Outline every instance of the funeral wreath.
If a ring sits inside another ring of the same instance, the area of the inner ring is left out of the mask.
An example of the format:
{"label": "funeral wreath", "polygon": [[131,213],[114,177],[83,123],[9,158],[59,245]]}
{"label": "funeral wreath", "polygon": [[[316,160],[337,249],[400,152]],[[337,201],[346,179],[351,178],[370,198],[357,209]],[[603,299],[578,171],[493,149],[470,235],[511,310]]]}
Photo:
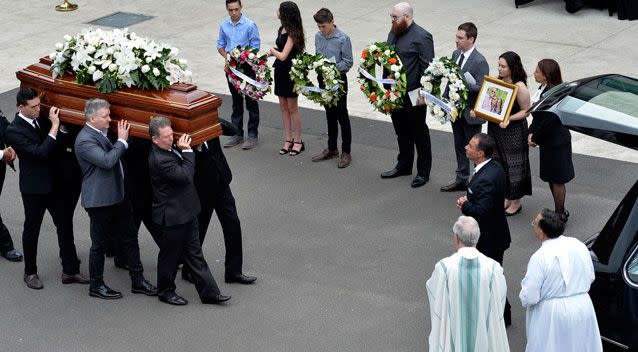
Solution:
{"label": "funeral wreath", "polygon": [[394,110],[402,107],[403,98],[406,93],[406,76],[401,61],[393,47],[381,42],[377,42],[369,46],[362,51],[359,72],[360,89],[365,94],[369,101],[375,109],[383,113],[388,114]]}
{"label": "funeral wreath", "polygon": [[443,124],[449,121],[454,122],[458,116],[463,114],[466,107],[466,103],[468,98],[468,90],[460,70],[452,58],[447,57],[433,58],[433,60],[425,71],[421,79],[421,83],[424,91],[430,94],[434,98],[426,96],[426,104],[432,116],[436,117]]}
{"label": "funeral wreath", "polygon": [[[336,65],[328,60],[321,54],[312,55],[307,53],[301,53],[292,60],[292,68],[290,72],[290,76],[295,85],[295,91],[304,95],[310,100],[323,106],[336,106],[341,96],[345,93],[343,89],[344,82],[341,78],[341,74]],[[324,82],[324,88],[316,87],[308,73],[313,72]]]}
{"label": "funeral wreath", "polygon": [[256,100],[262,99],[267,93],[271,91],[271,85],[272,79],[270,66],[267,65],[267,54],[259,55],[258,50],[250,47],[242,47],[238,46],[231,50],[227,55],[228,60],[225,66],[225,72],[231,85],[236,88],[238,92]]}

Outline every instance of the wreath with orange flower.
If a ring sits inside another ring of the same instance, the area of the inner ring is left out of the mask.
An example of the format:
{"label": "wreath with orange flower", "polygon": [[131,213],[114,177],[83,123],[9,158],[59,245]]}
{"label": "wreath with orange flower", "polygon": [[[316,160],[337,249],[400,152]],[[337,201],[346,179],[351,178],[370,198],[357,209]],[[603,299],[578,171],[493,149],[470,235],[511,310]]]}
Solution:
{"label": "wreath with orange flower", "polygon": [[[377,110],[385,114],[389,114],[396,109],[400,109],[403,105],[403,98],[406,93],[406,74],[400,59],[393,47],[381,42],[377,42],[365,48],[361,54],[361,60],[359,66],[359,75],[360,89],[366,96],[373,107]],[[377,74],[376,70],[380,68],[383,72]]]}

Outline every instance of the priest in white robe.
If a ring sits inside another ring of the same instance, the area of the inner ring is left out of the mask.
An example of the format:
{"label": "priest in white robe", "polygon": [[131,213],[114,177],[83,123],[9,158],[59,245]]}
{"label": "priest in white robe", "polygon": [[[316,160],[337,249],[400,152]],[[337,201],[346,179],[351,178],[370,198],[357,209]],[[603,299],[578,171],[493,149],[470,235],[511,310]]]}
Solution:
{"label": "priest in white robe", "polygon": [[480,253],[475,247],[480,235],[479,225],[473,217],[460,216],[453,227],[453,240],[457,249],[456,253],[439,261],[436,265],[432,276],[426,283],[429,301],[432,331],[429,336],[429,352],[445,352],[449,351],[460,352],[495,352],[510,351],[503,317],[506,295],[506,283],[501,265],[495,261]]}
{"label": "priest in white robe", "polygon": [[544,209],[536,217],[532,223],[536,237],[541,243],[541,248],[534,253],[529,261],[526,274],[521,284],[520,297],[523,307],[527,308],[526,317],[527,352],[571,352],[602,351],[602,344],[594,308],[588,293],[595,276],[592,261],[588,250],[582,242],[575,238],[563,236],[565,225],[561,220],[559,214],[550,210]]}

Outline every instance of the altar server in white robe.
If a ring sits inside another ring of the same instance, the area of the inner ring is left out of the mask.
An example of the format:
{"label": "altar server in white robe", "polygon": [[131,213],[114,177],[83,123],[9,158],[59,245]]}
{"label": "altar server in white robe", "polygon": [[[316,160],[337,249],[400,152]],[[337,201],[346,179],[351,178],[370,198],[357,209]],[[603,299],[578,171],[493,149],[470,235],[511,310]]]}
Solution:
{"label": "altar server in white robe", "polygon": [[523,307],[527,308],[526,317],[526,328],[527,340],[526,351],[531,352],[539,351],[546,352],[558,351],[563,352],[575,351],[573,352],[602,351],[601,339],[594,309],[588,292],[595,277],[591,258],[588,250],[582,242],[575,238],[562,236],[565,226],[558,213],[544,208],[536,217],[532,223],[536,237],[541,243],[541,247],[532,256],[529,261],[526,274],[521,284],[520,297]]}
{"label": "altar server in white robe", "polygon": [[453,227],[453,240],[457,249],[456,253],[439,261],[436,265],[432,276],[426,283],[430,307],[431,323],[432,328],[429,338],[429,352],[449,351],[462,352],[495,352],[510,351],[503,317],[506,295],[506,283],[502,268],[499,263],[479,252],[475,247],[480,235],[479,225],[473,217],[460,216]]}

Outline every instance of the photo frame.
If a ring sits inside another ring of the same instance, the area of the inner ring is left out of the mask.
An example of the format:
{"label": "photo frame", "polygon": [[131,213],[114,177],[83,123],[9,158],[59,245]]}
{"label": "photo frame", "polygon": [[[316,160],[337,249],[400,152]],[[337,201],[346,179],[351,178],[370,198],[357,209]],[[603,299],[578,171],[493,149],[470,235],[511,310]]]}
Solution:
{"label": "photo frame", "polygon": [[516,98],[518,90],[518,86],[489,76],[485,76],[477,97],[474,109],[476,116],[495,123],[507,122],[514,102]]}

